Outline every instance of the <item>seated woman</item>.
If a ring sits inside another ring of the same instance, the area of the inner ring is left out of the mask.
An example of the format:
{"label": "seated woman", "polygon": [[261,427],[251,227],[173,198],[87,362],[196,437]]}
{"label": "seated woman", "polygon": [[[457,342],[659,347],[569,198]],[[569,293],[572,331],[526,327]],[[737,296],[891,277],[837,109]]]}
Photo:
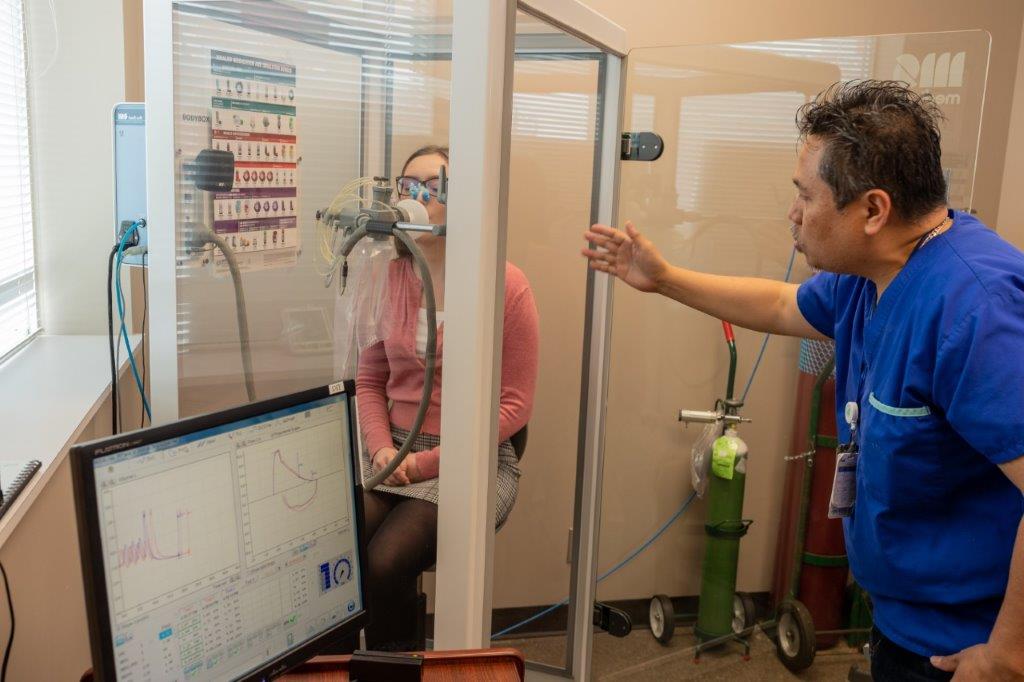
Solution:
{"label": "seated woman", "polygon": [[[410,650],[416,647],[417,578],[436,561],[440,446],[445,250],[445,238],[423,235],[416,242],[427,260],[435,291],[437,314],[437,368],[429,412],[412,451],[385,482],[364,496],[368,552],[366,572],[373,619],[366,632],[368,648],[379,650]],[[360,423],[367,448],[363,466],[367,477],[384,468],[396,454],[414,420],[423,389],[426,314],[422,283],[411,255],[399,244],[399,256],[389,264],[387,293],[382,304],[380,342],[362,351],[356,384]],[[524,274],[512,264],[506,264],[506,277],[498,442],[493,453],[498,458],[496,523],[500,525],[510,512],[517,494],[519,472],[510,437],[525,426],[530,418],[538,369],[538,316],[532,292]],[[430,145],[414,152],[404,165],[397,185],[400,200],[411,197],[425,204],[431,223],[446,223],[445,206],[436,200],[439,169],[448,163],[448,148]]]}

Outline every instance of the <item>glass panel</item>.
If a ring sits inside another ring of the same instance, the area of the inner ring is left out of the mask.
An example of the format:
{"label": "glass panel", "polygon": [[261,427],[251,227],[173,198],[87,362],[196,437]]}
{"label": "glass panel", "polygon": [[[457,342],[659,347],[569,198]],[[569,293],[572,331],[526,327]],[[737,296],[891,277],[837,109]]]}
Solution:
{"label": "glass panel", "polygon": [[[337,200],[348,182],[364,176],[431,175],[405,162],[423,145],[447,145],[450,101],[450,3],[413,0],[310,2],[184,2],[175,4],[175,63],[176,145],[181,164],[178,175],[180,413],[185,416],[245,401],[233,279],[219,250],[196,250],[190,242],[198,226],[211,226],[238,255],[247,307],[257,397],[265,397],[323,383],[365,367],[375,348],[361,344],[366,335],[381,334],[385,344],[401,333],[408,347],[390,348],[377,367],[396,375],[395,361],[409,361],[419,322],[389,313],[394,283],[386,274],[396,259],[388,242],[354,252],[344,295],[337,272],[328,288],[324,276],[334,235],[321,229],[318,209],[359,206],[358,200]],[[600,51],[520,13],[517,30],[508,257],[529,281],[542,324],[539,345],[540,379],[536,387],[515,512],[497,538],[494,603],[502,627],[568,595],[567,534],[572,523],[586,268],[576,254],[579,233],[590,223]],[[192,165],[200,150],[212,147],[235,154],[235,192],[212,194],[198,190]],[[535,646],[536,658],[564,666],[565,636]],[[401,403],[423,386],[417,371],[413,388],[385,384],[383,397]],[[443,262],[444,240],[418,236],[419,247]],[[430,198],[418,197],[438,223],[445,218],[434,187]],[[368,324],[349,304],[354,298],[380,313]],[[564,631],[564,609],[536,626]],[[436,434],[440,400],[436,398],[423,432]],[[431,267],[443,316],[443,270]],[[433,573],[422,581],[432,611]],[[392,426],[408,426],[393,407],[388,420]],[[516,468],[500,459],[499,481]],[[513,345],[520,339],[507,317],[506,333]],[[405,301],[415,313],[423,301]],[[370,441],[363,413],[364,443]]]}
{"label": "glass panel", "polygon": [[[817,39],[753,44],[643,49],[630,52],[623,129],[654,130],[665,139],[665,154],[655,162],[623,162],[621,170],[619,221],[633,220],[673,263],[705,272],[783,279],[790,259],[792,242],[786,217],[793,194],[791,179],[797,153],[796,109],[830,84],[841,79],[896,78],[933,93],[948,119],[943,126],[943,159],[950,182],[949,205],[970,208],[989,49],[988,34],[978,31],[948,33]],[[702,427],[683,428],[674,418],[681,408],[707,410],[724,397],[729,358],[718,321],[658,296],[643,296],[619,284],[615,296],[606,441],[599,575],[618,563],[674,515],[691,493],[690,453]],[[694,657],[692,626],[700,593],[707,501],[699,499],[650,548],[599,585],[599,597],[633,611],[634,633],[623,641],[599,632],[594,647],[595,674],[661,679]],[[780,522],[782,491],[794,417],[799,342],[772,338],[748,396],[745,389],[764,337],[736,329],[739,358],[736,394],[747,397],[743,414],[754,421],[741,431],[751,450],[743,516],[755,521],[740,544],[737,588],[765,596],[771,588]],[[646,631],[649,599],[656,594],[669,595],[681,620],[667,649]],[[743,651],[737,645],[709,655],[701,670],[709,677]],[[754,637],[754,654],[782,671],[766,638]],[[809,273],[798,257],[791,279],[798,282]],[[844,671],[859,658],[853,653],[840,661]]]}
{"label": "glass panel", "polygon": [[[578,236],[590,221],[600,51],[520,11],[516,18],[516,56],[513,88],[507,260],[526,276],[540,318],[539,371],[514,508],[496,536],[493,593],[495,634],[568,597],[569,586],[568,538],[573,512],[586,268],[576,256]],[[389,159],[397,175],[409,154],[424,144],[448,142],[450,61],[414,57],[393,62],[396,76]],[[494,646],[518,646],[532,659],[562,668],[566,659],[565,639],[566,611],[564,607],[495,639]],[[427,573],[423,585],[433,611],[434,574]],[[418,106],[400,105],[412,97]],[[506,351],[516,342],[507,336]]]}
{"label": "glass panel", "polygon": [[[174,4],[174,89],[176,120],[178,247],[177,279],[180,415],[187,416],[247,401],[239,330],[248,328],[256,398],[265,398],[356,376],[365,471],[371,468],[368,455],[399,447],[415,418],[428,362],[424,285],[412,259],[400,256],[390,239],[360,241],[342,269],[339,242],[368,221],[367,209],[382,210],[398,198],[386,194],[394,185],[392,126],[401,121],[402,144],[410,148],[447,141],[448,116],[428,116],[437,102],[449,100],[448,75],[435,76],[431,64],[446,71],[451,19],[431,0],[364,0],[252,2],[217,1]],[[435,533],[434,528],[391,524],[390,541],[377,531],[369,538],[368,584],[377,630],[367,634],[372,648],[413,647],[417,622],[416,582],[420,571],[431,566]],[[437,363],[434,392],[421,433],[413,448],[418,479],[389,488],[390,497],[367,495],[367,526],[378,529],[401,499],[436,501],[444,299],[444,239],[429,234],[416,240],[428,258],[437,296]],[[301,530],[307,495],[317,495],[315,479],[298,452],[281,454],[274,494],[290,511],[290,525]],[[229,154],[234,189],[206,191],[212,168],[199,162],[200,151],[211,149]],[[236,254],[248,323],[238,322],[236,290],[224,252]],[[436,193],[416,197],[429,221],[445,223],[444,208]],[[407,173],[438,175],[444,159],[430,154]],[[375,193],[373,176],[384,176],[382,194]],[[196,243],[219,240],[223,246],[196,248]],[[432,75],[416,81],[414,66]]]}
{"label": "glass panel", "polygon": [[508,632],[493,641],[494,646],[515,646],[532,661],[563,668],[566,662],[567,607],[561,606],[512,630],[508,629],[568,598],[570,588],[569,535],[573,523],[586,284],[586,267],[577,254],[579,236],[590,222],[597,128],[599,79],[604,70],[601,51],[521,11],[516,14],[516,52],[512,104],[507,258],[528,280],[540,319],[539,370],[515,510],[496,537],[494,564],[494,632]]}
{"label": "glass panel", "polygon": [[[326,383],[343,374],[353,377],[352,363],[342,372],[342,341],[349,331],[336,318],[340,287],[325,285],[326,260],[316,214],[335,200],[343,186],[358,178],[388,173],[384,159],[387,110],[418,111],[440,91],[449,92],[447,79],[403,88],[401,97],[386,99],[400,77],[395,60],[430,51],[437,39],[421,27],[451,26],[447,19],[439,21],[435,3],[422,0],[379,1],[339,0],[332,2],[179,2],[174,5],[174,43],[176,147],[178,159],[178,334],[181,417],[246,401],[234,291],[227,264],[218,249],[195,250],[190,242],[196,224],[212,228],[234,250],[240,267],[248,317],[256,395],[266,397]],[[215,148],[235,154],[234,191],[220,194],[198,190],[189,167],[201,149]],[[429,118],[417,132],[428,140],[439,136]]]}

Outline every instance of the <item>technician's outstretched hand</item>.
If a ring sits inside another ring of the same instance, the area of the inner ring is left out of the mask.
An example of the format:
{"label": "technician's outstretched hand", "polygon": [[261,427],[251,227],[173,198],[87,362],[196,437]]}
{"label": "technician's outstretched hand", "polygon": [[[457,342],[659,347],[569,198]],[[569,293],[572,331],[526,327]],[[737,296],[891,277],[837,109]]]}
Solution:
{"label": "technician's outstretched hand", "polygon": [[616,276],[631,286],[643,292],[653,292],[657,290],[661,279],[670,266],[652,242],[642,235],[631,222],[627,221],[624,232],[610,226],[595,224],[584,235],[587,242],[595,244],[598,249],[584,248],[581,253],[588,259],[590,268]]}
{"label": "technician's outstretched hand", "polygon": [[596,247],[581,250],[592,269],[614,275],[641,292],[656,292],[697,310],[748,329],[808,338],[826,338],[803,318],[797,303],[797,285],[765,279],[721,276],[702,273],[669,264],[650,240],[643,236],[630,222],[626,222],[624,231],[600,224],[593,225],[583,236]]}

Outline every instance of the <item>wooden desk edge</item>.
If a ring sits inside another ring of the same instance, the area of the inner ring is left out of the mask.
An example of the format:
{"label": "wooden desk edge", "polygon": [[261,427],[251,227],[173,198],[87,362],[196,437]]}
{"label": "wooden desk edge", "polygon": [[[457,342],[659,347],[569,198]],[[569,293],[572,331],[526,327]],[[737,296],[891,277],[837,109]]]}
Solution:
{"label": "wooden desk edge", "polygon": [[[525,677],[525,656],[515,648],[498,648],[467,650],[435,651],[422,652],[425,665],[429,665],[431,661],[441,661],[445,662],[468,659],[497,659],[501,660],[510,659],[515,663],[517,671],[521,679]],[[318,672],[324,672],[340,668],[347,669],[351,655],[324,655],[315,657],[288,672],[294,674]]]}
{"label": "wooden desk edge", "polygon": [[[430,651],[422,653],[426,665],[431,661],[448,661],[464,659],[484,659],[491,658],[501,660],[506,660],[510,659],[515,663],[520,679],[525,679],[525,658],[521,652],[513,648],[493,648],[489,649],[441,651]],[[335,671],[339,669],[347,670],[351,655],[321,655],[313,658],[285,674],[284,679],[293,674],[297,674]],[[93,682],[92,670],[88,670],[81,678],[82,682]]]}

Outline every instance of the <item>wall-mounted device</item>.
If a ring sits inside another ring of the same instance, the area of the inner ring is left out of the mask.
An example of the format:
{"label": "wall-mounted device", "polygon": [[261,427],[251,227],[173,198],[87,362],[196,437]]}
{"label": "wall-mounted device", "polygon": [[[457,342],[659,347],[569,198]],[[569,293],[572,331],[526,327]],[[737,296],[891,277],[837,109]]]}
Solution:
{"label": "wall-mounted device", "polygon": [[[145,218],[147,212],[145,130],[145,108],[143,103],[118,103],[113,109],[114,210],[115,243],[119,242],[134,222]],[[143,265],[143,252],[148,246],[148,228],[141,227],[132,238],[122,262],[127,265]]]}
{"label": "wall-mounted device", "polygon": [[662,155],[664,148],[664,141],[660,135],[654,132],[645,131],[637,132],[623,132],[621,138],[620,159],[624,161],[645,161],[649,162],[657,160]]}

